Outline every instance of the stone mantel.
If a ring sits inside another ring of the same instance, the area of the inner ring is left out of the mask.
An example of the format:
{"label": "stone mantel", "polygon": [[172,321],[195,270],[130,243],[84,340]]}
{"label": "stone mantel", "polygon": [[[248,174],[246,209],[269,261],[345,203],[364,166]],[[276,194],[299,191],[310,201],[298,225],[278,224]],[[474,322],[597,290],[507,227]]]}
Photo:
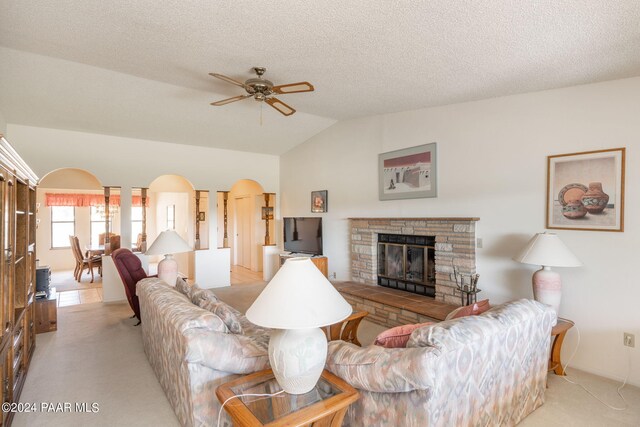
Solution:
{"label": "stone mantel", "polygon": [[460,299],[453,272],[455,266],[464,277],[476,273],[476,223],[480,219],[476,217],[445,217],[401,218],[397,217],[383,218],[349,218],[350,223],[351,263],[351,280],[358,283],[377,286],[378,261],[377,256],[377,234],[395,234],[429,236],[435,236],[435,268],[436,272],[435,299],[442,302],[459,305]]}
{"label": "stone mantel", "polygon": [[385,221],[440,221],[463,222],[476,222],[481,219],[478,217],[401,217],[379,217],[381,218],[373,217],[353,217],[347,219],[352,220]]}

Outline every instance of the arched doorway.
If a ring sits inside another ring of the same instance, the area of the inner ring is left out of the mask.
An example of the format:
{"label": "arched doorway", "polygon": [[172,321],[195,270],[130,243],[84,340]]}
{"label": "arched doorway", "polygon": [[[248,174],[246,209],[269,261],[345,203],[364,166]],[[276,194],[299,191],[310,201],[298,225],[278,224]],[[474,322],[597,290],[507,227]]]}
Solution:
{"label": "arched doorway", "polygon": [[[76,236],[84,254],[93,243],[98,244],[98,236],[104,230],[105,218],[99,214],[105,210],[99,207],[104,205],[104,187],[98,178],[87,170],[75,168],[63,168],[49,172],[40,179],[36,195],[36,242],[39,270],[49,266],[51,271],[51,286],[56,287],[58,294],[58,305],[63,306],[102,301],[102,281],[97,267],[94,268],[94,279],[92,283],[87,271],[82,272],[79,283],[74,276],[74,270],[76,266],[76,259],[72,251],[69,236]],[[119,234],[120,226],[119,214],[112,217],[112,232]]]}
{"label": "arched doorway", "polygon": [[[175,230],[193,249],[195,245],[195,190],[190,181],[179,175],[162,175],[152,181],[148,188],[149,205],[146,214],[146,230],[148,247],[152,244],[161,232],[170,229]],[[174,255],[179,267],[179,272],[190,278],[195,277],[195,263],[194,252],[188,252]],[[150,274],[153,274],[158,262],[162,259],[162,256],[151,256],[149,260]]]}
{"label": "arched doorway", "polygon": [[262,248],[265,230],[261,215],[264,196],[264,189],[259,183],[250,179],[242,179],[233,184],[228,194],[228,216],[231,220],[228,225],[229,243],[231,250],[231,265],[239,266],[254,272],[262,272]]}

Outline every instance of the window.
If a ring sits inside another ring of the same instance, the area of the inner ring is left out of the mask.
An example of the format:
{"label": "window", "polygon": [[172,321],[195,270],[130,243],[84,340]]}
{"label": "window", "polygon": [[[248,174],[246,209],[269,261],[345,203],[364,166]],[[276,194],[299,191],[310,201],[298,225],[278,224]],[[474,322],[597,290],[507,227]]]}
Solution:
{"label": "window", "polygon": [[132,240],[137,241],[138,235],[142,233],[142,206],[133,206],[131,213],[131,232]]}
{"label": "window", "polygon": [[51,248],[69,248],[70,246],[69,236],[75,235],[75,208],[72,206],[51,206]]}
{"label": "window", "polygon": [[90,233],[91,231],[90,243],[91,247],[99,245],[99,235],[105,232],[105,227],[104,208],[96,206],[90,206]]}

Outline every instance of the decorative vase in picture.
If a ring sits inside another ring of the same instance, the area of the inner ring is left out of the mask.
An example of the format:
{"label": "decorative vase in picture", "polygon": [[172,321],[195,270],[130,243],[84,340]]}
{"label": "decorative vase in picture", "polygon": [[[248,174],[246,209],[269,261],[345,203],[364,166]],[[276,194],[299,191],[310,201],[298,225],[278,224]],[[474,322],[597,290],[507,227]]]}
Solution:
{"label": "decorative vase in picture", "polygon": [[591,182],[589,184],[588,191],[583,195],[581,200],[587,212],[591,214],[598,214],[602,212],[606,207],[609,200],[609,195],[603,192],[602,188],[602,184],[599,182]]}
{"label": "decorative vase in picture", "polygon": [[562,213],[564,217],[571,219],[576,219],[584,217],[587,213],[587,210],[583,203],[579,200],[571,200],[562,207]]}

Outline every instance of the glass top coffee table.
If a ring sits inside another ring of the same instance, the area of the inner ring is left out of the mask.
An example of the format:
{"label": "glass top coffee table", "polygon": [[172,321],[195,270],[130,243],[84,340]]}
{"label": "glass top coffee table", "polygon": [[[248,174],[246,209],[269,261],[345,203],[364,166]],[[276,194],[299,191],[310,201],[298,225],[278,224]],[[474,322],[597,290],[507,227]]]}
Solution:
{"label": "glass top coffee table", "polygon": [[[349,405],[359,398],[358,392],[352,387],[338,377],[324,370],[316,387],[306,394],[296,395],[283,393],[270,397],[263,397],[247,396],[235,398],[228,401],[224,408],[231,417],[235,426],[292,426],[305,425],[323,419],[323,425],[340,426]],[[273,394],[282,390],[275,379],[272,371],[269,369],[235,379],[221,385],[216,389],[216,394],[221,404],[234,395],[249,394]]]}

